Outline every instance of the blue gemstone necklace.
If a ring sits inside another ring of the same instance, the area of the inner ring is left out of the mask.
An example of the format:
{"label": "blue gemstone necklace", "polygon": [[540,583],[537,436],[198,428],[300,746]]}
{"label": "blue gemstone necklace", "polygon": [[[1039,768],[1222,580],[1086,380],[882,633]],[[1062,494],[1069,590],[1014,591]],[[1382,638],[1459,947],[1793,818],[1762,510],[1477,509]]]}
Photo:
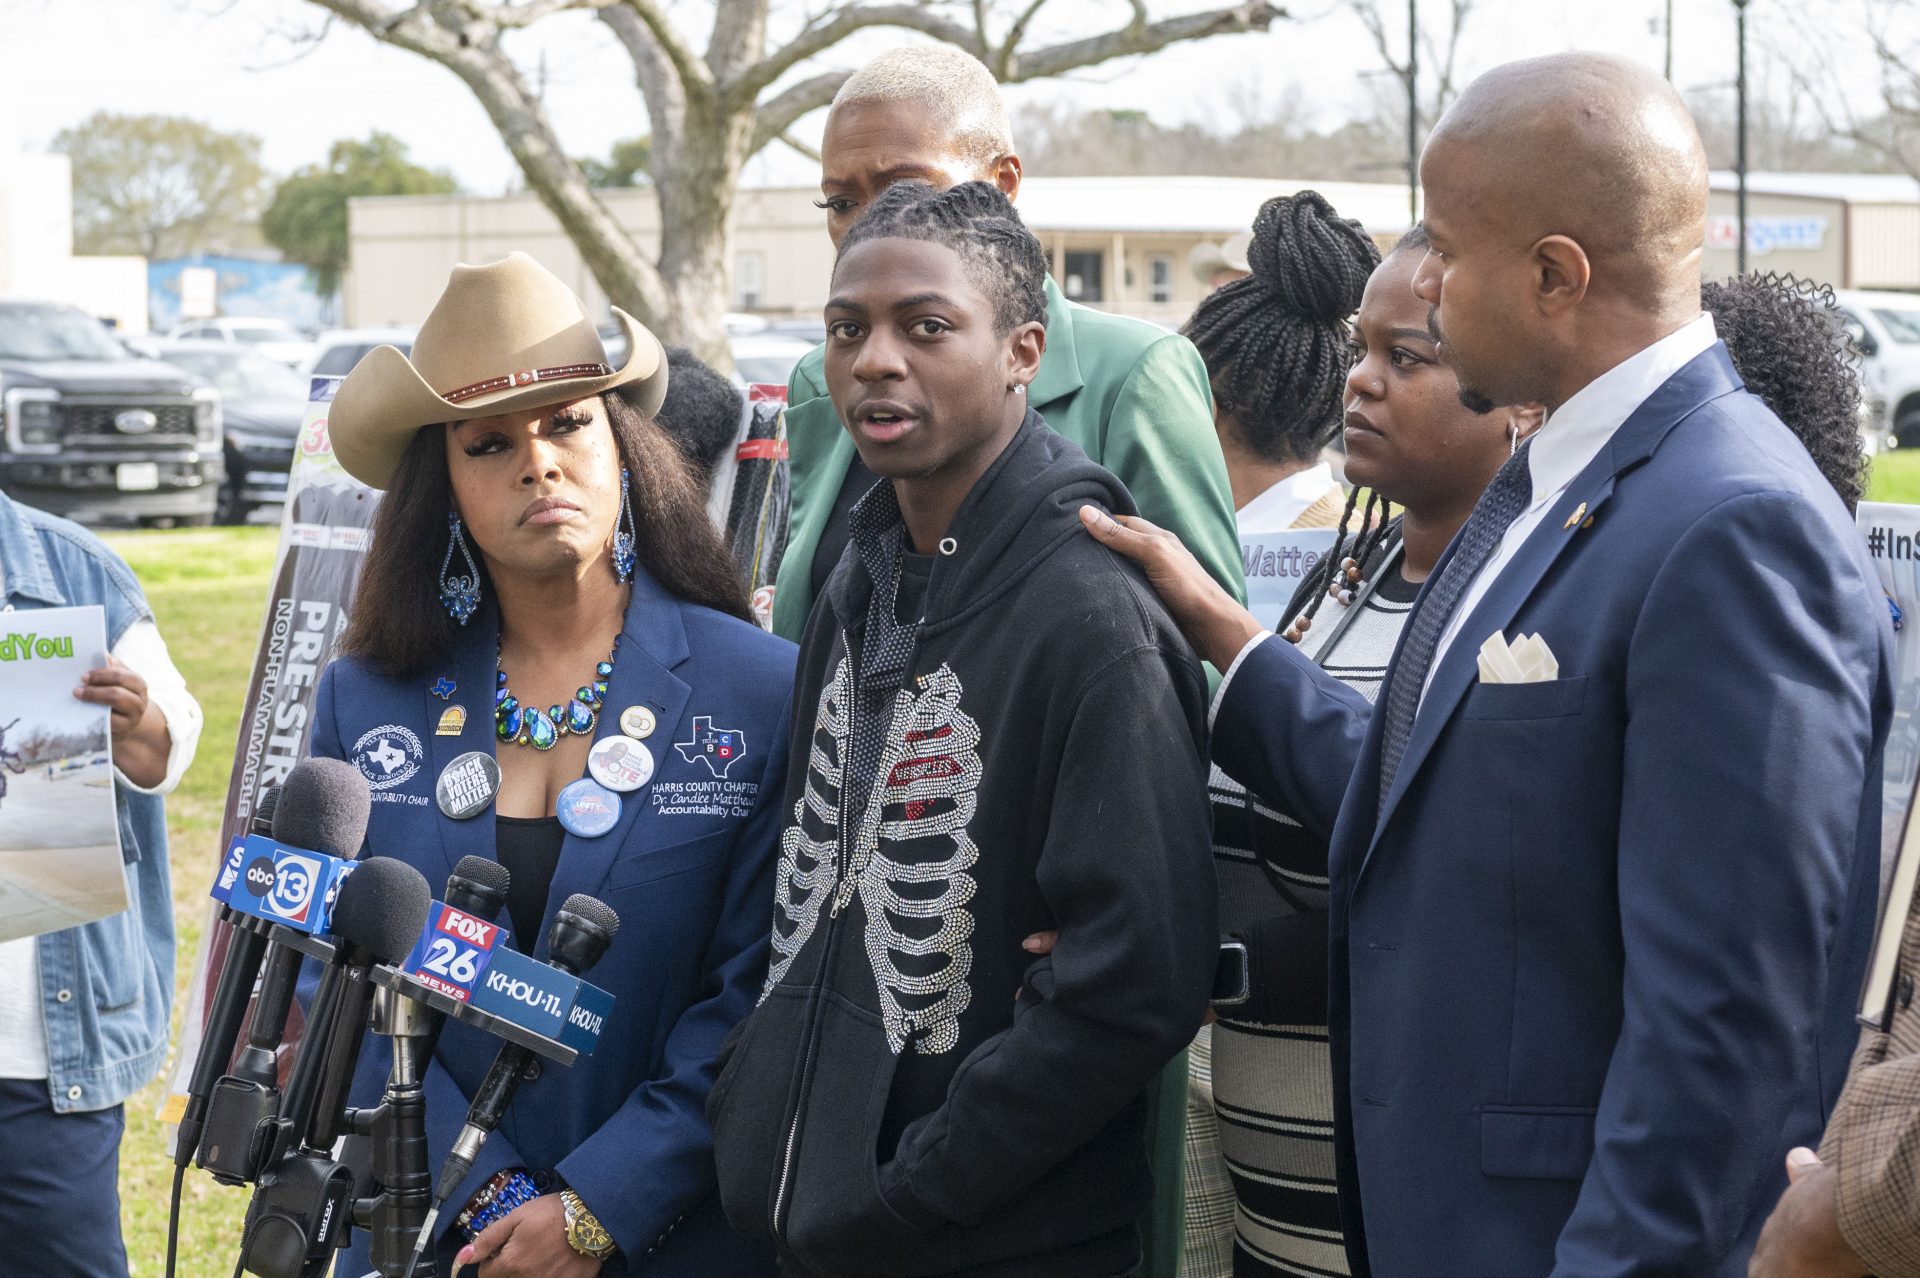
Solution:
{"label": "blue gemstone necklace", "polygon": [[589,735],[593,733],[603,704],[619,641],[617,636],[608,659],[596,664],[594,681],[580,687],[564,706],[557,704],[543,710],[537,707],[523,707],[509,690],[507,673],[502,669],[497,669],[496,690],[496,735],[502,743],[529,745],[540,751],[552,749],[562,735]]}

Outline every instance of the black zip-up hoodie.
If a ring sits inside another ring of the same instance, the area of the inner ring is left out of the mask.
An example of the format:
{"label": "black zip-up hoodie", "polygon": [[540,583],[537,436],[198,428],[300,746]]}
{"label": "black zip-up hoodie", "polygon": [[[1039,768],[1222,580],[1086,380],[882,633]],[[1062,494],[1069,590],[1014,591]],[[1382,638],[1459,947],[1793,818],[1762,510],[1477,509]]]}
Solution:
{"label": "black zip-up hoodie", "polygon": [[[1095,542],[1078,523],[1081,504],[1131,513],[1124,486],[1032,414],[961,505],[925,587],[920,624],[885,654],[887,627],[860,544],[850,545],[813,610],[801,646],[795,716],[770,977],[760,1005],[729,1040],[709,1102],[722,1204],[737,1230],[775,1239],[788,1272],[811,1275],[966,1275],[970,1278],[1108,1278],[1138,1263],[1137,1220],[1152,1193],[1146,1162],[1145,1093],[1161,1068],[1194,1036],[1206,1007],[1217,937],[1205,777],[1205,683],[1199,664],[1137,568]],[[883,731],[871,778],[844,777],[843,763],[876,754],[857,732]],[[1020,941],[1045,928],[1061,933],[1052,956],[1036,961]]]}

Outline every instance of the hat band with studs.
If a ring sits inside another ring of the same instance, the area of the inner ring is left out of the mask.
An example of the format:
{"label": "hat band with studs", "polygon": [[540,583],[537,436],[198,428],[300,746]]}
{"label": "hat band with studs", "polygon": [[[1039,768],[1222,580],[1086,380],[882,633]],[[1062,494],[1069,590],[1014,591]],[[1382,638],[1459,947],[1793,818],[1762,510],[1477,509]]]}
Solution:
{"label": "hat band with studs", "polygon": [[451,403],[459,403],[489,393],[540,383],[610,376],[615,371],[603,362],[572,364],[520,371],[492,378],[447,392],[441,397]]}

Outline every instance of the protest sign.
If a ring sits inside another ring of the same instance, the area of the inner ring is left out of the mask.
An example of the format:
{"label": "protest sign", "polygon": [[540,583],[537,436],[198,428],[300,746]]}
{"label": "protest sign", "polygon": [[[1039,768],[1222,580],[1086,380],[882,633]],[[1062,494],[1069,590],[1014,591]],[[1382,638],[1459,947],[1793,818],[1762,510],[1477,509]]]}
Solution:
{"label": "protest sign", "polygon": [[1857,520],[1889,602],[1889,613],[1895,627],[1895,711],[1884,755],[1881,880],[1883,891],[1897,851],[1920,764],[1920,506],[1864,502],[1858,506]]}
{"label": "protest sign", "polygon": [[1279,633],[1289,619],[1281,614],[1305,577],[1314,571],[1331,548],[1335,535],[1334,529],[1283,529],[1264,532],[1241,531],[1240,537],[1249,611],[1267,628]]}
{"label": "protest sign", "polygon": [[[347,476],[332,454],[326,416],[340,379],[315,377],[311,383],[308,410],[298,437],[267,608],[242,715],[220,840],[223,849],[245,834],[262,789],[280,783],[306,754],[316,684],[345,625],[380,494]],[[199,1045],[208,1000],[224,959],[225,931],[209,926],[203,934],[169,1089],[159,1110],[164,1121],[173,1122],[185,1102],[185,1089]],[[283,1069],[299,1034],[301,1019],[297,1007],[290,1021],[281,1056]]]}

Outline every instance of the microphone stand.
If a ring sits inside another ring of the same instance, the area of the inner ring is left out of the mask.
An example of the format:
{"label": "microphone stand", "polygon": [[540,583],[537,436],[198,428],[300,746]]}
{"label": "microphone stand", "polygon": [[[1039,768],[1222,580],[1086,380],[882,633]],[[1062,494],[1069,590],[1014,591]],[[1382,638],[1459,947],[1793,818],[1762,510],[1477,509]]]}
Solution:
{"label": "microphone stand", "polygon": [[[366,1278],[403,1278],[415,1251],[415,1241],[427,1220],[432,1195],[423,1078],[431,1056],[437,1018],[424,1004],[383,987],[376,990],[373,1013],[373,1032],[390,1039],[392,1066],[381,1104],[373,1108],[347,1111],[351,1131],[371,1141],[373,1194],[354,1203],[353,1222],[368,1233],[373,1272]],[[430,1242],[411,1271],[415,1278],[433,1278],[434,1264]]]}

